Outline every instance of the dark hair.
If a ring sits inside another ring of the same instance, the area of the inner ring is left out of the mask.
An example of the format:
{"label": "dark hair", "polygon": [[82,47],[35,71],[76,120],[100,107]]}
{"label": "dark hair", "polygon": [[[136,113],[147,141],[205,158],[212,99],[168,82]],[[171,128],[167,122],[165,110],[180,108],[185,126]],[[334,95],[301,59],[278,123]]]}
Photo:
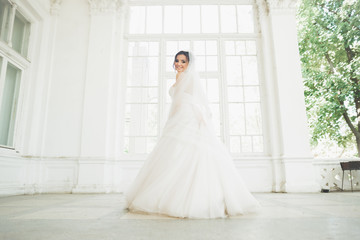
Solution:
{"label": "dark hair", "polygon": [[173,68],[175,68],[175,62],[178,55],[184,55],[189,63],[190,60],[189,53],[188,51],[179,51],[175,56],[173,64]]}

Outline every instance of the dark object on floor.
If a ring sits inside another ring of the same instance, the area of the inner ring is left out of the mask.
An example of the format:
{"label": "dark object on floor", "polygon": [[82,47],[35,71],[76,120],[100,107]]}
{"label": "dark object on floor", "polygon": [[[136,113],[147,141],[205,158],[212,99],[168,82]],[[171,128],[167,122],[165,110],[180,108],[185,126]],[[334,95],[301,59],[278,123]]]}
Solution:
{"label": "dark object on floor", "polygon": [[351,170],[360,170],[360,161],[351,161],[347,162],[340,162],[341,167],[343,171],[342,184],[342,190],[344,190],[343,187],[344,176],[344,172],[345,170],[349,170],[350,172],[351,187],[351,191],[353,191],[352,174]]}

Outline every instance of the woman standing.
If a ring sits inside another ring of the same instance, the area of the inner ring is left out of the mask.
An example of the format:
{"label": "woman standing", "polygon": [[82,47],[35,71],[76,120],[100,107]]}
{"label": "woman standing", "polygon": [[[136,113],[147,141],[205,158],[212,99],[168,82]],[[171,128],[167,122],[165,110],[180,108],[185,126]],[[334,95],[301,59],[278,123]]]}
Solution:
{"label": "woman standing", "polygon": [[211,121],[211,115],[206,97],[201,88],[200,79],[195,69],[195,60],[191,53],[184,51],[180,51],[175,55],[174,66],[177,72],[175,84],[170,88],[169,93],[173,99],[168,119],[164,128],[163,133],[154,149],[146,161],[132,185],[126,193],[127,206],[130,211],[160,214],[184,218],[222,218],[227,216],[243,214],[255,210],[259,205],[244,184],[235,167],[228,151],[215,135]]}

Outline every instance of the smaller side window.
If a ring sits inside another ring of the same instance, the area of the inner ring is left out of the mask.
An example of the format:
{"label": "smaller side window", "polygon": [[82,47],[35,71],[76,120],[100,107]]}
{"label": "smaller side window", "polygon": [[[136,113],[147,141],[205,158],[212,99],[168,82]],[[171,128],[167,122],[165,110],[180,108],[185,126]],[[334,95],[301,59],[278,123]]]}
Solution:
{"label": "smaller side window", "polygon": [[4,74],[0,74],[2,77],[1,81],[2,90],[0,96],[1,96],[0,103],[1,101],[0,110],[0,145],[12,147],[14,142],[14,134],[16,114],[17,110],[18,100],[20,85],[21,74],[21,70],[9,63],[6,64],[7,65],[5,68],[5,62],[4,64],[1,58],[1,64],[4,69],[0,71],[6,70]]}

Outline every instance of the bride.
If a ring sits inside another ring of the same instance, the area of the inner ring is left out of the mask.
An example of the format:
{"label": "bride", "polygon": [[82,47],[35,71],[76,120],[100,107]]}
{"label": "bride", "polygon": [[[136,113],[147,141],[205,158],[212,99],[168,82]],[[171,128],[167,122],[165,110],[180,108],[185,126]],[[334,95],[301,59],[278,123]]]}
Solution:
{"label": "bride", "polygon": [[192,53],[181,51],[175,55],[174,66],[177,72],[175,84],[170,88],[169,93],[173,99],[169,115],[161,137],[131,186],[125,194],[129,211],[159,214],[183,218],[223,218],[227,216],[243,214],[254,210],[260,205],[246,188],[234,165],[231,157],[227,150],[216,136],[211,123],[211,115],[206,97],[201,88],[200,79],[195,69],[195,62]]}

